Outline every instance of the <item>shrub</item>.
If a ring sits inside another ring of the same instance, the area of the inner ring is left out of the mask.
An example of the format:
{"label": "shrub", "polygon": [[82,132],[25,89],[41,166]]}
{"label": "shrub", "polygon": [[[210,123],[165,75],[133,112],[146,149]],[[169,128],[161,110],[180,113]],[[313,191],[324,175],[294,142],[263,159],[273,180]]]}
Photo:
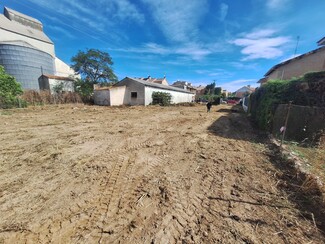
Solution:
{"label": "shrub", "polygon": [[199,97],[199,101],[204,101],[204,102],[208,101],[213,102],[211,103],[215,105],[220,104],[220,100],[221,96],[219,95],[203,95]]}
{"label": "shrub", "polygon": [[74,88],[76,92],[77,93],[78,93],[84,103],[88,103],[93,104],[93,98],[92,96],[94,91],[94,87],[93,89],[95,83],[92,82],[88,80],[76,79],[75,84],[74,82],[75,87]]}
{"label": "shrub", "polygon": [[54,104],[76,103],[82,103],[82,99],[80,98],[79,94],[72,92],[68,92],[56,93],[52,94],[48,91],[25,90],[22,96],[25,101],[29,104],[35,105]]}
{"label": "shrub", "polygon": [[305,74],[302,78],[294,78],[290,80],[271,80],[261,87],[256,90],[251,96],[251,107],[250,109],[252,117],[261,129],[268,130],[272,130],[273,117],[278,104],[285,104],[292,100],[292,104],[304,106],[316,106],[320,107],[325,106],[325,72],[314,72]]}
{"label": "shrub", "polygon": [[257,105],[255,109],[252,109],[252,116],[255,120],[260,128],[266,130],[271,129],[271,123],[273,119],[273,115],[276,108],[277,104],[281,103],[285,103],[287,99],[286,92],[288,88],[290,81],[282,80],[271,80],[252,94],[252,103],[256,103]]}
{"label": "shrub", "polygon": [[170,93],[164,92],[153,92],[152,95],[152,101],[153,99],[152,103],[153,105],[157,105],[158,104],[162,106],[169,106],[171,103],[171,99],[172,97]]}
{"label": "shrub", "polygon": [[6,73],[4,67],[0,65],[0,107],[3,108],[7,108],[18,107],[22,102],[18,97],[23,92],[20,84],[16,81],[14,77]]}

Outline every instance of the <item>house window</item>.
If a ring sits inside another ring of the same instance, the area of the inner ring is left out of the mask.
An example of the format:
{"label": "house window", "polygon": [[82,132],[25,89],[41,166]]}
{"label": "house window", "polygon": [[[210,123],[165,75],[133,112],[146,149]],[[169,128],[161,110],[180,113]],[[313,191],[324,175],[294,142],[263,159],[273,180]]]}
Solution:
{"label": "house window", "polygon": [[137,98],[137,92],[131,92],[131,98]]}

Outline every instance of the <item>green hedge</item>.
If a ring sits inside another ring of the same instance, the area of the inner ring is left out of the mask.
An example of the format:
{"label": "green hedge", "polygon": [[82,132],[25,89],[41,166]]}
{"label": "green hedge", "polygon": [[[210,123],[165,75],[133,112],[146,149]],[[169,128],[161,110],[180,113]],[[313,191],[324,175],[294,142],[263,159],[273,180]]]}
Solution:
{"label": "green hedge", "polygon": [[171,104],[171,99],[172,97],[170,93],[164,92],[153,92],[152,95],[152,104],[155,105],[167,106]]}
{"label": "green hedge", "polygon": [[309,73],[300,78],[296,78],[289,80],[271,80],[255,91],[251,96],[251,102],[250,111],[253,119],[261,129],[268,130],[272,129],[273,118],[277,104],[287,104],[290,100],[294,105],[309,106],[316,106],[321,107],[325,106],[325,72],[312,72],[314,73]]}

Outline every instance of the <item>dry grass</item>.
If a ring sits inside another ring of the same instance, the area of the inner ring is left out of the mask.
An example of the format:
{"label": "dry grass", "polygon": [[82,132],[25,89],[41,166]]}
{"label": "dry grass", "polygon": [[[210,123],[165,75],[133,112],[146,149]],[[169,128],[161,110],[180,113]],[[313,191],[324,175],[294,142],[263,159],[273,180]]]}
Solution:
{"label": "dry grass", "polygon": [[25,90],[21,98],[27,102],[29,104],[35,105],[54,104],[78,103],[82,103],[82,101],[80,97],[77,93],[68,92],[56,94],[52,94],[48,91]]}
{"label": "dry grass", "polygon": [[292,144],[288,146],[289,150],[291,150],[295,155],[301,159],[304,164],[303,166],[307,169],[313,174],[320,177],[321,180],[324,184],[325,180],[325,152],[324,148],[318,147],[319,148],[309,147],[303,147],[298,145]]}

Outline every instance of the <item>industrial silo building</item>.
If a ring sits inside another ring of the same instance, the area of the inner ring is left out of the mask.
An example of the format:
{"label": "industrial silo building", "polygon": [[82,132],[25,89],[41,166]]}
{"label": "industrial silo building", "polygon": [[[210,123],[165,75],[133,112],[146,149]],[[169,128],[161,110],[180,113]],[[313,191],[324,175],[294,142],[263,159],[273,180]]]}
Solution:
{"label": "industrial silo building", "polygon": [[[39,84],[38,79],[42,74],[55,75],[58,73],[55,66],[56,61],[54,44],[44,32],[42,23],[36,19],[5,7],[3,15],[0,15],[0,65],[4,66],[7,73],[15,77],[18,82],[22,85],[23,89],[28,89],[39,90]],[[60,66],[69,66],[63,63]]]}

